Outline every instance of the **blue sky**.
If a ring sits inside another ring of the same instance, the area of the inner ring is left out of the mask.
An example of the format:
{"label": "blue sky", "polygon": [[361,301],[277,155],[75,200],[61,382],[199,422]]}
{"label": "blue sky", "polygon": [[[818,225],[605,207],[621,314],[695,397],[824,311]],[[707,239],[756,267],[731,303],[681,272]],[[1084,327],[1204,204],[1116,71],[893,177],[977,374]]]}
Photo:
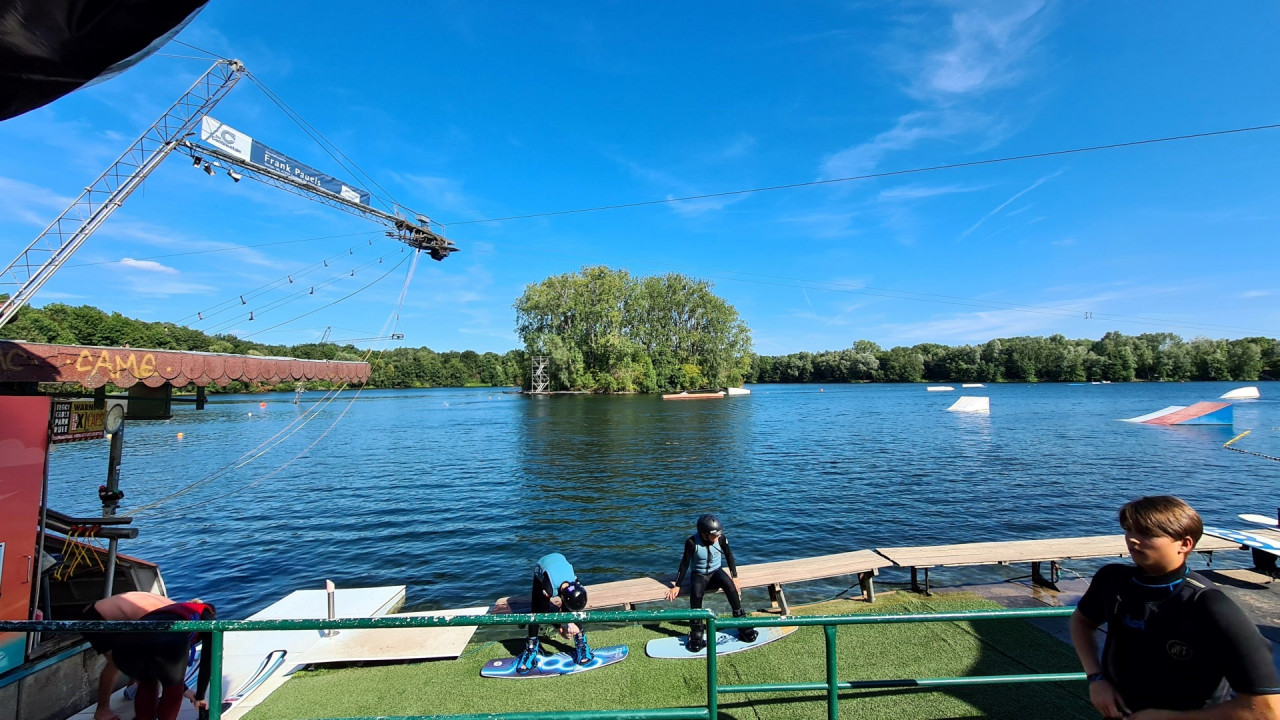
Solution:
{"label": "blue sky", "polygon": [[[492,222],[496,218],[665,199],[1280,122],[1279,5],[1085,2],[909,3],[403,3],[313,3],[305,14],[286,4],[215,0],[179,37],[195,47],[238,59],[381,186],[354,182],[437,220],[462,251],[439,264],[423,257],[411,280],[396,326],[404,345],[501,352],[517,346],[512,303],[528,283],[597,263],[648,275],[675,271],[709,279],[747,322],[762,355],[844,348],[861,337],[884,345],[981,342],[993,337],[1061,332],[1072,338],[1166,330],[1190,337],[1280,336],[1277,231],[1280,226],[1280,130],[643,207]],[[406,278],[405,256],[380,226],[264,186],[203,174],[175,155],[152,176],[39,294],[35,303],[68,302],[275,343],[312,342],[329,327],[337,340],[384,335]],[[7,263],[209,66],[193,49],[171,44],[129,72],[0,125],[0,234]],[[243,80],[211,115],[320,170],[355,182],[255,86]],[[322,307],[370,282],[395,267],[380,283],[332,307]],[[295,283],[263,288],[292,274]]]}

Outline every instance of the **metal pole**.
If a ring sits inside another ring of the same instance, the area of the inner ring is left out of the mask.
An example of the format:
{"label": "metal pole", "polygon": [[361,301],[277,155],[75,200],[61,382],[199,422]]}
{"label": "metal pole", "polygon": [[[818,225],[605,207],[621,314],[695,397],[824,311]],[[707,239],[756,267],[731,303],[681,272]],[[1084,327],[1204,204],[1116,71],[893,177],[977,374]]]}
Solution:
{"label": "metal pole", "polygon": [[212,631],[210,638],[210,647],[203,650],[211,653],[211,673],[208,690],[206,697],[209,705],[206,718],[203,711],[200,720],[220,720],[222,709],[223,692],[222,694],[223,643],[224,635],[222,631]]}
{"label": "metal pole", "polygon": [[838,720],[839,713],[838,706],[838,685],[836,647],[836,641],[837,625],[826,625],[823,627],[825,637],[826,657],[828,720]]}
{"label": "metal pole", "polygon": [[[120,469],[124,437],[124,424],[122,420],[120,427],[110,435],[110,450],[108,474],[106,486],[108,495],[103,498],[103,517],[113,517],[119,504],[116,495],[119,487]],[[118,538],[110,537],[105,573],[104,598],[112,595],[117,556]]]}
{"label": "metal pole", "polygon": [[[35,574],[31,580],[36,583],[33,596],[30,618],[34,619],[35,613],[39,611],[41,598],[40,594],[43,587],[43,563],[45,543],[45,537],[47,530],[48,478],[48,452],[49,438],[47,434],[45,453],[42,474],[42,489],[40,501],[40,518],[38,542],[36,547]],[[27,651],[32,651],[39,644],[41,637],[38,633],[31,633],[28,637]],[[52,619],[41,616],[46,620]]]}
{"label": "metal pole", "polygon": [[714,615],[706,621],[707,635],[707,707],[709,720],[715,720],[718,716],[718,698],[717,637],[718,629]]}

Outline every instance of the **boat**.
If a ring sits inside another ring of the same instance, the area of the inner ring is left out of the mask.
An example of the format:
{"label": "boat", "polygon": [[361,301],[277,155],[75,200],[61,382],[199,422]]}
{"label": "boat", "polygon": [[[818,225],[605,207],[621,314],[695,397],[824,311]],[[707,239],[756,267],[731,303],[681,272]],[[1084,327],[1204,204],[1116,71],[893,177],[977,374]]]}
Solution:
{"label": "boat", "polygon": [[663,400],[698,400],[721,399],[727,396],[725,391],[684,391],[679,393],[665,394],[661,395]]}

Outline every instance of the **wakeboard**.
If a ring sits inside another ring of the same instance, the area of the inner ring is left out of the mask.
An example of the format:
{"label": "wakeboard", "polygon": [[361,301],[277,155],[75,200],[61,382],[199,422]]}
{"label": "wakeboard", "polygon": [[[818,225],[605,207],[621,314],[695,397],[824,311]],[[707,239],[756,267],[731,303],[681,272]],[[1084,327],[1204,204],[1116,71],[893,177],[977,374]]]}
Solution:
{"label": "wakeboard", "polygon": [[492,660],[486,663],[481,671],[481,677],[518,679],[541,678],[582,673],[619,662],[628,656],[628,647],[624,645],[597,648],[593,649],[595,657],[589,662],[583,665],[576,664],[570,654],[562,652],[552,655],[544,655],[540,657],[538,665],[527,674],[517,674],[516,669],[516,658],[507,658]]}
{"label": "wakeboard", "polygon": [[1206,534],[1228,540],[1275,555],[1280,556],[1280,541],[1272,538],[1242,531],[1219,528],[1206,525],[1203,529]]}
{"label": "wakeboard", "polygon": [[[796,631],[797,626],[787,627],[765,627],[757,628],[757,637],[754,642],[748,643],[740,641],[737,628],[717,632],[717,656],[746,651],[776,641]],[[707,653],[705,648],[695,653],[687,649],[688,636],[659,638],[651,640],[646,644],[646,653],[649,657],[661,659],[686,659],[705,658]]]}
{"label": "wakeboard", "polygon": [[1256,514],[1240,514],[1239,518],[1247,522],[1270,527],[1277,527],[1280,523],[1277,522],[1277,518]]}

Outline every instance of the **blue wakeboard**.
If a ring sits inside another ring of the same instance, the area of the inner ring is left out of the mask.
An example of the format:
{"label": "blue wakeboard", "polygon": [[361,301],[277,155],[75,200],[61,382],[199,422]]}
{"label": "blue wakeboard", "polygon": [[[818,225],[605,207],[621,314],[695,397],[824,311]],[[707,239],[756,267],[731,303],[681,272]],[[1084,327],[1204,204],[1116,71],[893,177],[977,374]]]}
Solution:
{"label": "blue wakeboard", "polygon": [[570,654],[564,652],[551,655],[542,655],[536,667],[526,674],[516,674],[516,658],[507,658],[492,660],[486,663],[481,671],[481,677],[521,679],[550,677],[582,673],[622,661],[628,656],[628,647],[623,645],[594,648],[595,657],[589,662],[583,665],[576,664]]}
{"label": "blue wakeboard", "polygon": [[[757,629],[758,636],[754,642],[748,643],[740,641],[737,628],[717,632],[717,656],[750,650],[780,639],[796,631],[799,627],[762,627]],[[686,647],[688,636],[653,639],[646,644],[646,653],[649,657],[661,659],[684,659],[705,658],[707,653],[705,648],[695,653],[689,651]]]}
{"label": "blue wakeboard", "polygon": [[1219,528],[1205,525],[1203,529],[1206,534],[1239,543],[1245,546],[1258,549],[1280,557],[1280,541],[1271,538],[1242,531]]}

